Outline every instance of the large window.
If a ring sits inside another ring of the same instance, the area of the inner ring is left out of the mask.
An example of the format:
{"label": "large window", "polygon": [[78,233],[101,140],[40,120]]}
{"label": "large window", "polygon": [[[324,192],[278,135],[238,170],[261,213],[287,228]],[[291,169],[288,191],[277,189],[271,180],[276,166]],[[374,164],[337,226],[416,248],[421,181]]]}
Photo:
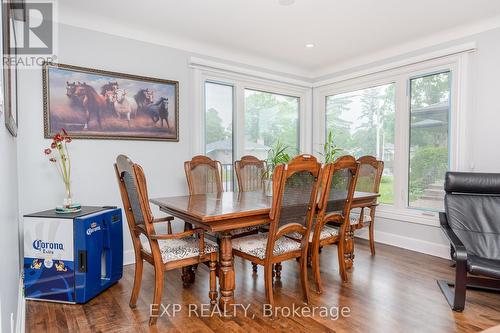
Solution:
{"label": "large window", "polygon": [[395,92],[395,84],[391,83],[374,87],[333,95],[326,97],[326,132],[332,132],[335,144],[342,149],[342,154],[349,154],[359,157],[366,155],[371,155],[384,160],[385,166],[380,189],[381,196],[379,201],[386,204],[392,204],[394,200],[394,184],[393,166],[394,158]]}
{"label": "large window", "polygon": [[443,188],[445,172],[449,169],[449,137],[450,81],[450,71],[412,78],[410,82],[410,136],[409,159],[409,207],[436,210],[443,210],[443,201],[444,193]]}
{"label": "large window", "polygon": [[234,103],[233,98],[234,94],[233,90],[233,86],[229,85],[212,82],[205,82],[205,154],[211,158],[220,161],[223,167],[223,185],[226,190],[232,189],[233,185],[233,173],[232,169],[233,159],[233,115]]}
{"label": "large window", "polygon": [[299,98],[254,90],[245,89],[245,108],[244,121],[245,127],[244,154],[254,155],[261,159],[267,158],[267,151],[278,141],[288,146],[289,152],[292,156],[297,154],[299,150]]}
{"label": "large window", "polygon": [[384,170],[381,181],[379,202],[383,204],[379,212],[387,217],[401,219],[401,214],[414,221],[426,220],[424,223],[435,223],[438,211],[444,210],[444,180],[446,172],[457,167],[460,157],[456,146],[460,140],[460,119],[455,113],[460,109],[455,107],[457,100],[454,91],[462,88],[456,84],[461,72],[457,60],[442,59],[431,62],[414,64],[410,66],[339,82],[319,88],[316,97],[316,101],[321,102],[319,124],[325,124],[318,136],[319,143],[332,132],[335,145],[342,150],[339,154],[350,154],[355,156],[372,155],[384,161]]}
{"label": "large window", "polygon": [[233,170],[233,162],[245,155],[252,155],[262,159],[266,159],[269,151],[278,141],[288,146],[288,152],[292,157],[299,153],[300,149],[308,143],[305,135],[301,135],[299,123],[299,119],[304,118],[303,105],[307,88],[299,88],[282,84],[265,83],[261,81],[244,80],[240,77],[233,77],[224,75],[220,77],[209,75],[203,78],[203,104],[204,112],[203,129],[203,153],[213,159],[220,161],[222,165],[222,176],[224,190],[229,191],[234,190],[235,178]]}

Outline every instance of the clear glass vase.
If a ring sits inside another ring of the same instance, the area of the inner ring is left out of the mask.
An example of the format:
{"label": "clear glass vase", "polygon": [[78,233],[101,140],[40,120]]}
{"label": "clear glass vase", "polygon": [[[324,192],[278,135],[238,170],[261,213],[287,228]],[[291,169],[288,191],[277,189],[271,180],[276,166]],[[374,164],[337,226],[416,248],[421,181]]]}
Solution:
{"label": "clear glass vase", "polygon": [[71,186],[69,182],[65,183],[65,196],[63,200],[63,207],[66,208],[70,208],[73,204],[72,194],[71,191]]}
{"label": "clear glass vase", "polygon": [[264,179],[264,192],[266,196],[272,196],[273,194],[273,183],[272,179]]}

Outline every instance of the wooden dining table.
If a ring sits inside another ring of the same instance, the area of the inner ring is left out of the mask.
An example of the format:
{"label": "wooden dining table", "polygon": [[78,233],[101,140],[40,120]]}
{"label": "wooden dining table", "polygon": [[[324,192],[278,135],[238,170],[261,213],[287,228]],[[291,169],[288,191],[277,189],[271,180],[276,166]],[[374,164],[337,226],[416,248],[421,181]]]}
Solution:
{"label": "wooden dining table", "polygon": [[[209,232],[218,234],[220,239],[219,250],[219,286],[220,293],[219,306],[224,309],[228,309],[234,302],[235,276],[232,251],[231,231],[240,228],[265,225],[271,221],[269,215],[272,203],[272,197],[266,195],[262,192],[224,192],[216,194],[207,194],[154,198],[149,201],[153,204],[159,206],[160,210],[184,221],[192,224]],[[378,193],[355,192],[351,208],[363,207],[372,204],[376,204]],[[352,238],[352,232],[348,231],[346,242],[352,242],[345,247],[350,251],[345,255],[347,266],[351,268],[354,257],[353,252],[354,248]]]}

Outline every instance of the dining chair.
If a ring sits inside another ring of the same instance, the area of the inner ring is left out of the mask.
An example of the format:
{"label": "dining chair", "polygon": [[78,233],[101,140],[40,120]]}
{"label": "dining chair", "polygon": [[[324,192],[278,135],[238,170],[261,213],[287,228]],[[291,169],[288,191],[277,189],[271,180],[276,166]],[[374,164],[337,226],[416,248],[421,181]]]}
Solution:
{"label": "dining chair", "polygon": [[338,158],[334,163],[326,164],[322,179],[322,188],[320,198],[318,202],[318,211],[313,230],[310,236],[310,254],[312,258],[313,273],[318,293],[322,293],[322,286],[320,272],[320,248],[329,245],[336,244],[338,257],[339,273],[343,282],[348,281],[345,263],[345,237],[349,226],[351,205],[353,198],[358,175],[359,164],[354,157],[349,155]]}
{"label": "dining chair", "polygon": [[[264,191],[264,177],[266,170],[266,162],[257,158],[257,157],[249,155],[244,155],[241,159],[234,162],[234,168],[236,175],[238,186],[238,192],[247,192]],[[233,233],[233,237],[239,237],[258,232],[259,228],[254,227],[250,227],[245,229],[237,230]],[[255,263],[252,263],[252,268],[253,272],[257,272],[259,266]]]}
{"label": "dining chair", "polygon": [[[222,193],[223,191],[221,172],[222,172],[222,166],[220,162],[203,155],[198,155],[193,157],[190,161],[184,161],[184,167],[190,196],[191,195],[205,194],[214,193]],[[193,228],[192,224],[185,220],[184,230],[189,230]]]}
{"label": "dining chair", "polygon": [[[359,173],[356,187],[356,191],[363,192],[379,193],[380,184],[384,167],[384,162],[375,158],[377,157],[369,156],[363,156],[357,159],[360,165],[359,168]],[[375,211],[377,204],[371,204],[371,205],[357,209],[353,209],[354,213],[358,214],[358,217],[352,216],[350,220],[352,233],[353,231],[369,226],[369,239],[371,255],[375,256],[374,226],[375,216]]]}
{"label": "dining chair", "polygon": [[[127,156],[119,155],[114,165],[125,212],[134,248],[135,258],[135,271],[133,288],[129,304],[130,308],[135,308],[141,285],[144,260],[154,266],[155,276],[154,293],[149,322],[150,325],[155,325],[159,314],[164,280],[164,271],[187,267],[199,263],[205,263],[209,266],[210,287],[209,296],[211,305],[217,303],[216,274],[218,245],[204,238],[204,231],[200,229],[193,229],[179,233],[167,234],[157,234],[155,228],[156,223],[171,221],[172,217],[155,219],[150,208],[145,175],[141,166],[132,162]],[[184,275],[183,282],[188,280]]]}
{"label": "dining chair", "polygon": [[222,169],[221,163],[206,156],[199,155],[193,157],[191,160],[184,163],[184,167],[190,195],[214,193],[219,193],[223,192],[222,179],[221,175]]}
{"label": "dining chair", "polygon": [[[312,155],[301,155],[296,157],[289,163],[276,166],[273,175],[273,194],[270,218],[269,232],[240,237],[232,241],[233,255],[246,259],[263,266],[264,270],[265,287],[267,303],[274,307],[274,302],[272,285],[273,283],[273,265],[280,265],[284,261],[299,258],[300,266],[300,275],[303,295],[305,303],[309,301],[309,297],[307,281],[307,261],[308,241],[317,198],[318,185],[322,170],[322,165]],[[303,241],[299,242],[285,236],[285,235],[296,232],[303,236]]]}
{"label": "dining chair", "polygon": [[[190,195],[207,194],[214,193],[219,194],[223,192],[222,178],[221,174],[222,166],[220,162],[203,155],[199,155],[192,158],[191,160],[184,163],[185,172]],[[234,237],[238,237],[247,234],[257,232],[257,228],[252,227],[250,228],[241,228],[233,230],[229,233]],[[187,221],[185,221],[185,230],[192,229],[192,225]],[[214,234],[210,236],[215,238]]]}
{"label": "dining chair", "polygon": [[241,159],[234,162],[234,169],[236,174],[238,185],[238,190],[241,192],[245,192],[262,191],[264,186],[263,183],[264,177],[266,170],[266,162],[257,158],[257,157],[249,155],[244,155]]}

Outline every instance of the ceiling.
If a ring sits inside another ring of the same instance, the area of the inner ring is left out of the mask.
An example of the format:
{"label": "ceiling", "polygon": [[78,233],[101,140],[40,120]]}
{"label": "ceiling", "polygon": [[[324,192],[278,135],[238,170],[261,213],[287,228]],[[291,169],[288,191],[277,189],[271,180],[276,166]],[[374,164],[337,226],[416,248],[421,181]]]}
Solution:
{"label": "ceiling", "polygon": [[[489,24],[500,22],[500,0],[424,0],[405,1],[397,0],[296,0],[292,5],[282,6],[278,0],[122,0],[87,0],[83,1],[58,1],[59,20],[65,23],[84,26],[97,30],[117,34],[235,61],[309,77],[344,68],[357,60],[378,54],[401,51],[406,47],[409,52],[412,46],[440,42],[439,37],[452,39]],[[306,43],[315,43],[315,48],[305,48]]]}

